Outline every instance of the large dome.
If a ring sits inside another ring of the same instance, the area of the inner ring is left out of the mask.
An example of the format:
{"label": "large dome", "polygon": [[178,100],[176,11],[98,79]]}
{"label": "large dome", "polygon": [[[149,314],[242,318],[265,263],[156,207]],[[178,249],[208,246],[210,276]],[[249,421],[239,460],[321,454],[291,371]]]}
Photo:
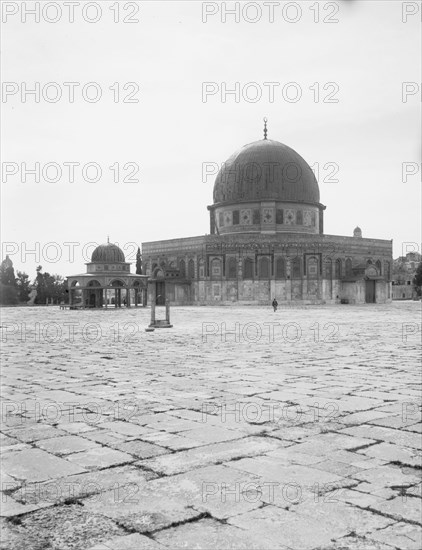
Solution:
{"label": "large dome", "polygon": [[91,258],[92,263],[102,262],[117,263],[125,263],[125,257],[123,252],[117,245],[110,243],[106,243],[98,246],[94,251]]}
{"label": "large dome", "polygon": [[236,152],[224,163],[215,181],[213,199],[215,205],[227,202],[234,202],[264,200],[273,200],[300,203],[319,204],[320,198],[318,184],[311,168],[299,154],[289,147],[277,141],[265,139],[246,145]]}

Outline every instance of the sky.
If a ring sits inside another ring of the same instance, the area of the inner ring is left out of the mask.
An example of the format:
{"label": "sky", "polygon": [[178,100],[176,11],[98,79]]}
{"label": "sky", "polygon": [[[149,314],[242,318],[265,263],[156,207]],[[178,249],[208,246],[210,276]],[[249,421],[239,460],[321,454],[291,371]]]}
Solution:
{"label": "sky", "polygon": [[[8,253],[16,268],[34,276],[37,264],[45,271],[67,275],[83,272],[95,245],[111,240],[123,248],[128,261],[134,261],[137,246],[143,242],[209,234],[209,213],[216,170],[239,147],[263,138],[263,117],[268,117],[268,137],[292,147],[314,168],[319,182],[326,234],[351,236],[357,224],[367,238],[393,239],[394,257],[420,248],[421,162],[420,112],[421,108],[421,64],[420,3],[388,1],[288,2],[239,2],[236,16],[226,12],[237,8],[235,2],[166,1],[134,2],[75,2],[73,18],[62,2],[40,3],[39,23],[26,10],[34,9],[35,2],[2,2],[2,132],[1,225],[2,259]],[[39,167],[39,182],[34,174],[24,172]],[[39,97],[27,92],[39,86]],[[223,92],[238,88],[239,95]]]}

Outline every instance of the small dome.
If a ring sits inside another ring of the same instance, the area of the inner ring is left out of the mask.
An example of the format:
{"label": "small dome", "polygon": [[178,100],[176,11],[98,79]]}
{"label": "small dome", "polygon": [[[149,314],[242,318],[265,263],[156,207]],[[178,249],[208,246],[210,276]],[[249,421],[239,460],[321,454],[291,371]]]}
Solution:
{"label": "small dome", "polygon": [[121,263],[125,263],[125,257],[123,252],[118,246],[111,243],[106,243],[98,246],[94,251],[91,258],[91,262],[95,263],[100,262]]}
{"label": "small dome", "polygon": [[354,237],[360,237],[361,239],[362,235],[362,231],[360,227],[358,226],[354,229],[353,234]]}

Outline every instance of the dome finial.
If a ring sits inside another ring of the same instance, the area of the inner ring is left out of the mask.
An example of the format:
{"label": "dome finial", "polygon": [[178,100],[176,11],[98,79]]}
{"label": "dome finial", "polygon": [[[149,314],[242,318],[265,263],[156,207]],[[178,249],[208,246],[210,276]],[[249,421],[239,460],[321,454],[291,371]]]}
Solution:
{"label": "dome finial", "polygon": [[264,118],[264,140],[267,140],[267,122],[268,120],[265,116]]}
{"label": "dome finial", "polygon": [[109,244],[110,243],[109,238],[109,236],[107,236],[107,244]]}

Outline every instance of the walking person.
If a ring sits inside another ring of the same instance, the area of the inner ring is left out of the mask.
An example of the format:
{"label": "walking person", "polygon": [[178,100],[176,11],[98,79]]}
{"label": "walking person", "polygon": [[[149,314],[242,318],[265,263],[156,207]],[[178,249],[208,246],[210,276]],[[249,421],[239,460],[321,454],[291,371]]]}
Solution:
{"label": "walking person", "polygon": [[275,297],[272,302],[272,306],[274,310],[275,313],[277,311],[278,303]]}

